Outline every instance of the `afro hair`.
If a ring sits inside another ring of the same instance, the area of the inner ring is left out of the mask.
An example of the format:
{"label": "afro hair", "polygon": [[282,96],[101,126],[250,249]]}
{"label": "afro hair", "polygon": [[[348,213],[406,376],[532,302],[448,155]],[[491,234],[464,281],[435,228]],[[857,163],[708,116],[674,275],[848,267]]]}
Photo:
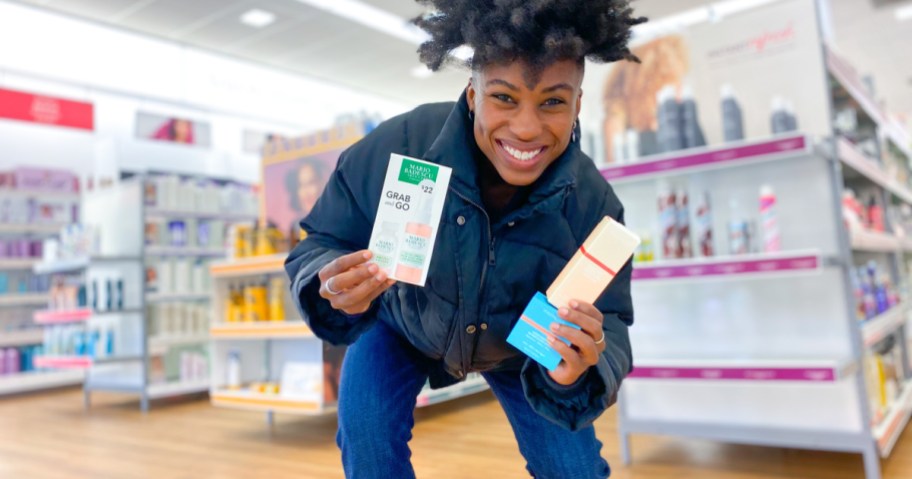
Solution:
{"label": "afro hair", "polygon": [[419,47],[420,60],[435,72],[450,61],[450,52],[464,44],[475,51],[468,65],[476,70],[491,63],[507,63],[520,60],[528,64],[533,71],[539,71],[555,61],[574,60],[582,63],[585,58],[600,64],[622,60],[639,61],[628,48],[633,26],[645,22],[646,18],[634,17],[628,0],[417,0],[420,4],[431,7],[431,12],[412,20],[416,25],[427,32],[431,38]]}

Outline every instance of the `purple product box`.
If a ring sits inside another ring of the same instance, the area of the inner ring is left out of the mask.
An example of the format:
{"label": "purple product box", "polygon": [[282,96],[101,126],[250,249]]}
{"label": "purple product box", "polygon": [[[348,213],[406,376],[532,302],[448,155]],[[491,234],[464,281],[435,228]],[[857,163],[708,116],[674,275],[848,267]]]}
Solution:
{"label": "purple product box", "polygon": [[24,190],[50,192],[71,193],[77,192],[78,186],[78,178],[72,173],[65,170],[38,168],[18,167],[12,173],[14,176],[13,180],[18,190]]}

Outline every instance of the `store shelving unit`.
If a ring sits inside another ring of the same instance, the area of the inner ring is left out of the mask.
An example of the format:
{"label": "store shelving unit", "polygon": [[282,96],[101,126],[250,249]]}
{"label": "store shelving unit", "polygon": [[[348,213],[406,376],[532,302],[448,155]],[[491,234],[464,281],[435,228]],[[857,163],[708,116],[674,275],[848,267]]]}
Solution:
{"label": "store shelving unit", "polygon": [[109,357],[98,358],[66,356],[44,356],[36,360],[45,367],[66,370],[82,370],[86,372],[84,387],[85,403],[89,407],[92,392],[116,392],[139,395],[141,409],[148,412],[150,400],[209,391],[208,376],[201,380],[154,382],[150,373],[153,358],[161,358],[162,364],[167,364],[167,354],[174,349],[206,352],[209,340],[208,335],[160,333],[150,337],[149,306],[167,303],[202,303],[210,301],[210,293],[206,291],[158,291],[147,289],[145,268],[151,259],[215,258],[225,256],[225,248],[176,247],[145,244],[145,230],[147,221],[194,220],[253,221],[255,215],[206,213],[146,207],[148,175],[127,175],[120,184],[86,195],[84,211],[100,235],[101,250],[99,254],[32,265],[35,272],[51,274],[82,272],[87,277],[97,274],[103,277],[115,272],[124,278],[125,308],[109,311],[43,311],[35,314],[35,323],[42,324],[105,321],[112,322],[123,329],[125,338],[117,341],[117,350]]}
{"label": "store shelving unit", "polygon": [[[46,389],[78,385],[83,381],[84,373],[80,371],[55,371],[33,370],[0,376],[0,396],[32,392]],[[15,315],[23,314],[20,319],[23,323],[29,323],[34,310],[47,306],[51,296],[46,292],[29,292],[27,293],[0,293],[0,309],[12,308],[16,310]],[[50,222],[19,224],[19,223],[0,222],[0,238],[5,239],[11,237],[25,238],[36,241],[58,235],[65,224]],[[18,348],[41,345],[44,341],[44,330],[40,327],[31,327],[6,331],[6,325],[0,324],[0,348]],[[81,199],[79,193],[62,193],[26,190],[0,189],[0,199],[26,200],[41,199],[63,202],[71,206],[79,204]],[[0,272],[14,272],[31,271],[41,260],[37,258],[16,258],[2,257],[0,261]]]}
{"label": "store shelving unit", "polygon": [[[225,322],[218,320],[225,317],[224,306],[230,286],[236,282],[277,275],[286,276],[283,268],[285,254],[247,258],[211,264],[210,272],[214,281],[213,300],[215,319],[210,328],[210,335],[213,342],[213,375],[210,396],[213,406],[267,413],[267,421],[272,422],[275,413],[310,415],[334,414],[336,410],[334,395],[326,396],[323,387],[334,380],[325,376],[322,381],[313,387],[320,391],[319,398],[286,397],[281,394],[265,394],[244,389],[231,389],[226,386],[227,356],[230,351],[239,352],[242,358],[242,380],[246,383],[266,380],[279,381],[281,367],[286,361],[305,362],[320,365],[326,360],[325,351],[328,346],[316,337],[307,325],[299,319],[289,293],[285,299],[286,321],[242,322]],[[480,376],[472,376],[464,382],[435,392],[426,387],[417,399],[417,407],[423,407],[487,390],[487,385]],[[338,368],[341,364],[333,364],[329,369]]]}
{"label": "store shelving unit", "polygon": [[[907,349],[909,272],[903,260],[912,245],[908,237],[894,233],[888,214],[886,232],[848,228],[842,217],[843,188],[849,180],[881,188],[885,204],[912,204],[912,190],[846,140],[791,134],[647,158],[638,163],[604,168],[602,173],[625,202],[627,224],[635,231],[654,231],[646,222],[654,218],[660,182],[687,182],[691,198],[710,190],[713,200],[712,225],[717,251],[727,251],[727,216],[719,205],[729,199],[755,206],[760,182],[772,183],[777,193],[782,252],[653,262],[635,264],[632,289],[638,324],[631,331],[635,367],[622,388],[619,403],[619,428],[623,461],[631,461],[630,434],[676,435],[739,443],[862,453],[868,479],[880,478],[880,457],[887,457],[912,414],[912,378],[907,372],[885,414],[877,414],[866,383],[866,362],[871,350],[893,337],[901,349],[905,372],[912,370]],[[904,289],[901,303],[870,319],[859,322],[851,279],[856,262],[875,261]],[[883,128],[886,116],[862,91],[839,59],[828,49],[826,54],[829,73],[850,92],[880,127],[881,140],[900,142],[908,141],[897,128]]]}

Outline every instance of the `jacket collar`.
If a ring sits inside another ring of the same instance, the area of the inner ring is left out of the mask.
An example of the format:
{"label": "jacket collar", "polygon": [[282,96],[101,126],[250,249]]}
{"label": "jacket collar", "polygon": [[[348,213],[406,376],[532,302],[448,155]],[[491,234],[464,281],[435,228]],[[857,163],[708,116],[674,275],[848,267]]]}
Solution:
{"label": "jacket collar", "polygon": [[[448,117],[440,133],[424,156],[425,160],[453,168],[450,184],[450,188],[480,206],[482,202],[477,181],[477,167],[473,158],[472,144],[475,140],[465,92],[464,90]],[[560,157],[550,165],[534,185],[528,201],[531,206],[553,196],[558,192],[575,185],[577,172],[581,161],[587,161],[580,149],[578,141],[573,141]],[[578,129],[575,136],[579,137]]]}

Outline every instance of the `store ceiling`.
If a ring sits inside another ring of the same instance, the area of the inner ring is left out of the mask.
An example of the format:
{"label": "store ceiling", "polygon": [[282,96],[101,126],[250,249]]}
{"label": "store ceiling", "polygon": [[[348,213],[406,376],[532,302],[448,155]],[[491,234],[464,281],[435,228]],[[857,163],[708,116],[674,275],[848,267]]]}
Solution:
{"label": "store ceiling", "polygon": [[[408,104],[454,99],[466,83],[468,72],[451,69],[422,80],[410,73],[418,66],[415,44],[364,27],[351,21],[293,0],[14,0],[20,2],[167,39],[367,91]],[[896,2],[877,8],[874,0],[830,0],[833,10],[833,23],[839,48],[864,73],[873,73],[879,96],[887,99],[891,111],[912,112],[912,64],[909,60],[908,46],[912,44],[912,21],[898,22],[894,17]],[[639,13],[656,18],[708,3],[704,0],[637,0],[635,7]],[[421,7],[412,0],[363,0],[368,3],[404,18],[410,18],[421,12]],[[239,22],[240,15],[253,7],[277,14],[276,22],[260,30]]]}

